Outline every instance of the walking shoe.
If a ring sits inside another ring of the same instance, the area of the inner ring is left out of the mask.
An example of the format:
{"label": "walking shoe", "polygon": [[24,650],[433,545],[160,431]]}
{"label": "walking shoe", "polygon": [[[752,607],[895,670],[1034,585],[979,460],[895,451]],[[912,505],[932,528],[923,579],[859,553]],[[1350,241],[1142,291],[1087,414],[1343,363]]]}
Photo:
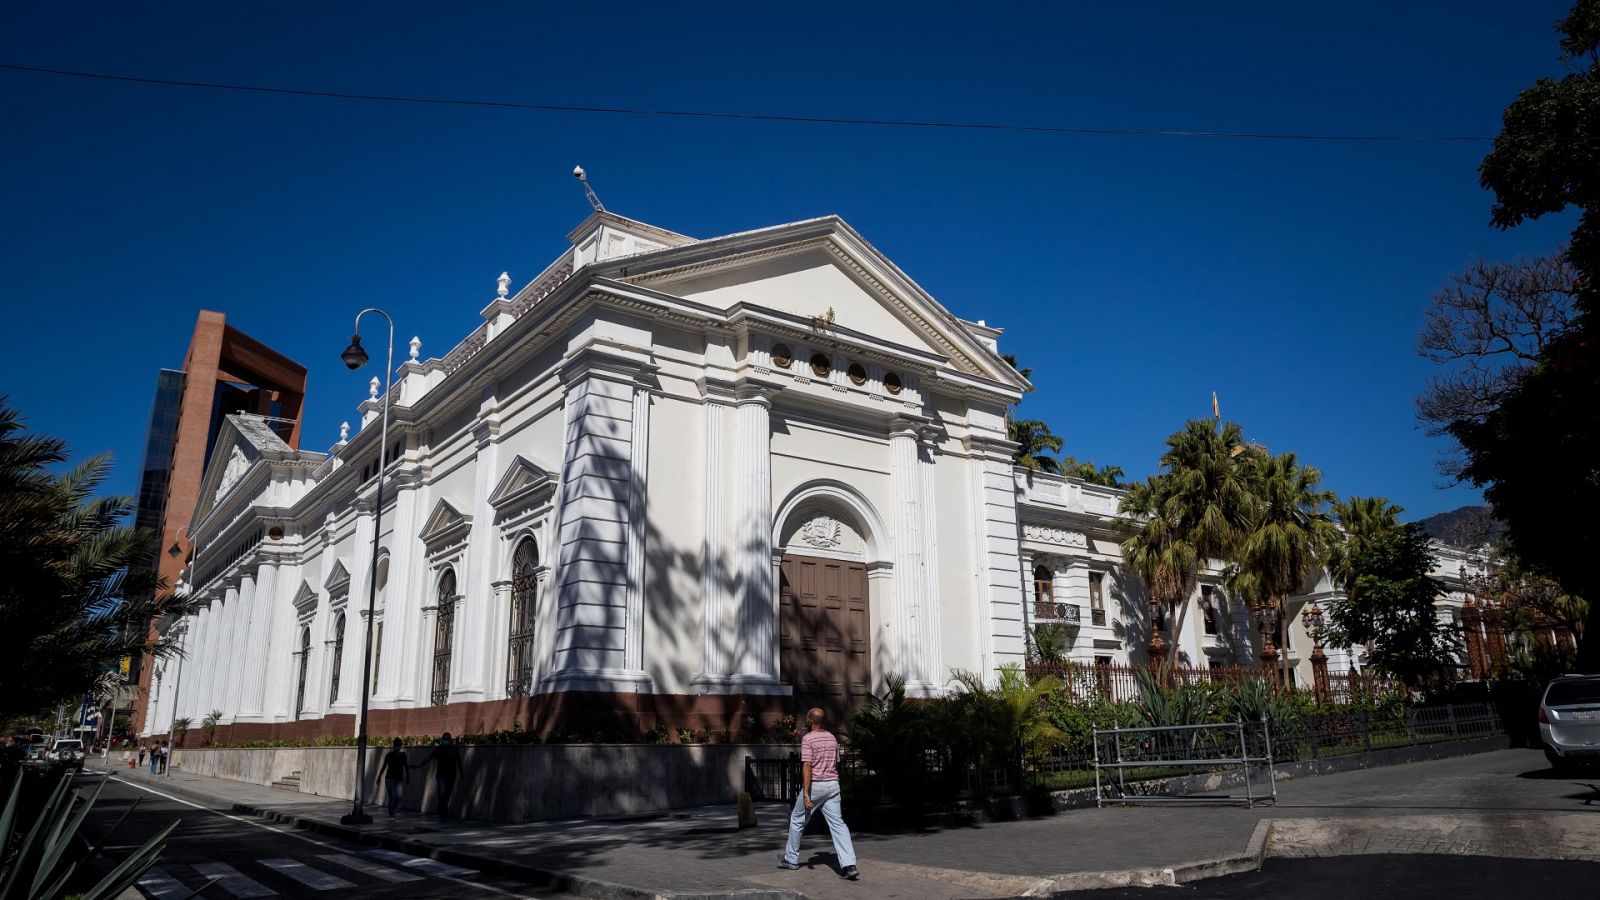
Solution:
{"label": "walking shoe", "polygon": [[845,867],[842,871],[843,877],[848,880],[855,881],[859,879],[859,871],[855,865]]}
{"label": "walking shoe", "polygon": [[798,864],[789,862],[787,859],[781,857],[777,868],[788,870],[798,870]]}

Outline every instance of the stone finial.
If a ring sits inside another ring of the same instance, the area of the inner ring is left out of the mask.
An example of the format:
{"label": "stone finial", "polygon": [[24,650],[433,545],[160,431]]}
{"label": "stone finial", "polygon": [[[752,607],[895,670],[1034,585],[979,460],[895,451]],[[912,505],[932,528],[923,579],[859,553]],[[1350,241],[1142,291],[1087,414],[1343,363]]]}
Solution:
{"label": "stone finial", "polygon": [[346,421],[341,423],[339,431],[339,445],[343,445],[348,443],[350,430],[350,422]]}
{"label": "stone finial", "polygon": [[369,382],[369,397],[375,401],[378,397],[380,385],[379,379],[374,375]]}
{"label": "stone finial", "polygon": [[418,361],[422,342],[418,336],[414,336],[409,343],[409,359],[414,362]]}
{"label": "stone finial", "polygon": [[508,297],[509,293],[509,287],[511,279],[508,272],[503,271],[497,279],[497,296],[503,299]]}

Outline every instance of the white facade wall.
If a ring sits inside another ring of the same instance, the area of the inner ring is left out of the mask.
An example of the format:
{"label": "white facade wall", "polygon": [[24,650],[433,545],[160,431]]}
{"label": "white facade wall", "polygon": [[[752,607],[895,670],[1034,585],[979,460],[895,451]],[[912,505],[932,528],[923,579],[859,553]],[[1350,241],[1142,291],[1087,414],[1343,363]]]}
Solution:
{"label": "white facade wall", "polygon": [[[918,694],[944,691],[954,670],[986,673],[1024,659],[1037,565],[1049,568],[1051,599],[1082,610],[1069,647],[1072,659],[1140,660],[1149,625],[1141,591],[1122,571],[1113,520],[1120,494],[1065,478],[1017,477],[1004,416],[1026,385],[996,354],[997,330],[955,319],[836,217],[698,242],[610,214],[596,214],[569,237],[574,247],[521,290],[496,297],[483,311],[484,325],[444,358],[410,360],[399,367],[390,413],[390,456],[380,510],[376,496],[380,397],[361,403],[362,431],[327,455],[290,450],[250,417],[232,417],[219,440],[217,458],[247,461],[209,471],[192,531],[198,550],[184,581],[207,602],[190,620],[178,712],[198,724],[214,708],[228,725],[274,725],[354,714],[365,690],[374,709],[418,709],[435,703],[470,704],[507,699],[513,554],[527,541],[537,550],[532,694],[788,695],[779,646],[778,566],[785,553],[858,562],[866,570],[872,690],[899,676]],[[1254,652],[1243,611],[1230,609],[1226,635],[1205,635],[1193,609],[1177,644],[1185,662],[1237,662]],[[361,683],[376,523],[381,574],[372,626],[375,677]],[[160,678],[145,734],[166,732],[178,671]],[[450,662],[435,684],[434,658],[442,615],[453,621]],[[1091,624],[1090,582],[1100,576],[1106,624]],[[455,596],[439,596],[446,573],[455,578]],[[1302,657],[1310,645],[1297,631],[1292,651]]]}

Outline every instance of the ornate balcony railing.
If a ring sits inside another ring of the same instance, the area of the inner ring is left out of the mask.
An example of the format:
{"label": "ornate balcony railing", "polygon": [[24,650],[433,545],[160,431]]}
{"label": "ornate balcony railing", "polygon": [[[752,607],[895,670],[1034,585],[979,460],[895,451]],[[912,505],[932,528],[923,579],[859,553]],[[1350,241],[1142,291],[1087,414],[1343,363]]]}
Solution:
{"label": "ornate balcony railing", "polygon": [[1034,618],[1036,622],[1057,622],[1076,625],[1080,620],[1079,608],[1075,605],[1060,602],[1044,601],[1036,601],[1034,605]]}

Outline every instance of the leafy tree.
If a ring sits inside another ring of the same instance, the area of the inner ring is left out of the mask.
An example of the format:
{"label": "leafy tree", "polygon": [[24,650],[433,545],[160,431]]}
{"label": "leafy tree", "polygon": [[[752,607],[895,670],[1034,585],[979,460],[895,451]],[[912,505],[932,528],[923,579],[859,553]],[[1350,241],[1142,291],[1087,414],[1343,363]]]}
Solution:
{"label": "leafy tree", "polygon": [[1066,661],[1068,653],[1067,626],[1059,622],[1048,622],[1035,625],[1033,629],[1033,644],[1039,660],[1048,663],[1057,663]]}
{"label": "leafy tree", "polygon": [[185,737],[187,732],[192,726],[192,720],[187,717],[182,717],[174,720],[171,726],[172,732],[172,737],[174,746],[182,746]]}
{"label": "leafy tree", "polygon": [[[1600,574],[1591,562],[1600,552],[1600,524],[1593,515],[1572,513],[1600,508],[1600,165],[1600,0],[1578,0],[1568,17],[1557,25],[1563,58],[1570,71],[1559,80],[1544,77],[1521,93],[1504,112],[1503,128],[1479,168],[1481,183],[1496,195],[1490,222],[1504,229],[1573,207],[1579,212],[1565,258],[1577,272],[1574,316],[1566,328],[1545,345],[1522,380],[1479,419],[1456,420],[1447,429],[1465,451],[1461,477],[1483,487],[1516,552],[1529,564],[1554,576],[1569,593],[1590,599],[1600,595]],[[1586,640],[1580,646],[1579,666],[1600,671],[1600,645]],[[1589,603],[1587,633],[1595,633],[1600,603]]]}
{"label": "leafy tree", "polygon": [[1015,455],[1015,463],[1032,472],[1044,472],[1050,474],[1059,474],[1061,470],[1060,463],[1052,454],[1060,451],[1063,445],[1062,438],[1052,433],[1049,426],[1041,420],[1031,419],[1021,419],[1008,422],[1008,437],[1019,445]]}
{"label": "leafy tree", "polygon": [[[1504,263],[1474,262],[1436,293],[1428,310],[1426,324],[1417,342],[1419,354],[1440,366],[1440,371],[1429,379],[1424,393],[1417,399],[1418,415],[1430,435],[1447,437],[1457,422],[1482,422],[1523,379],[1549,344],[1570,327],[1579,276],[1563,247],[1548,257]],[[1458,453],[1440,459],[1440,472],[1456,479],[1465,461]]]}
{"label": "leafy tree", "polygon": [[[1248,530],[1239,548],[1235,581],[1245,585],[1243,593],[1251,593],[1278,611],[1277,646],[1285,646],[1284,635],[1288,627],[1287,600],[1303,587],[1313,573],[1320,567],[1337,540],[1337,532],[1326,510],[1334,495],[1320,488],[1321,472],[1314,467],[1301,465],[1293,452],[1273,456],[1257,455],[1253,464],[1256,503],[1252,505]],[[1287,669],[1287,655],[1280,657],[1280,665]]]}
{"label": "leafy tree", "polygon": [[1358,590],[1329,601],[1329,640],[1338,645],[1368,645],[1368,667],[1392,676],[1415,689],[1454,666],[1459,647],[1457,637],[1450,625],[1439,621],[1436,604],[1445,591],[1443,584],[1431,577],[1433,550],[1430,538],[1414,523],[1381,533],[1352,557],[1350,564]]}
{"label": "leafy tree", "polygon": [[157,614],[187,614],[193,602],[168,596],[151,563],[157,542],[153,535],[125,524],[134,508],[130,497],[94,497],[110,470],[107,456],[94,456],[62,475],[53,474],[50,467],[67,461],[66,443],[54,437],[25,433],[21,415],[0,396],[0,573],[0,630],[11,648],[0,684],[0,718],[111,690],[120,659],[148,652],[165,659],[178,651],[171,639],[148,640],[149,623]]}

